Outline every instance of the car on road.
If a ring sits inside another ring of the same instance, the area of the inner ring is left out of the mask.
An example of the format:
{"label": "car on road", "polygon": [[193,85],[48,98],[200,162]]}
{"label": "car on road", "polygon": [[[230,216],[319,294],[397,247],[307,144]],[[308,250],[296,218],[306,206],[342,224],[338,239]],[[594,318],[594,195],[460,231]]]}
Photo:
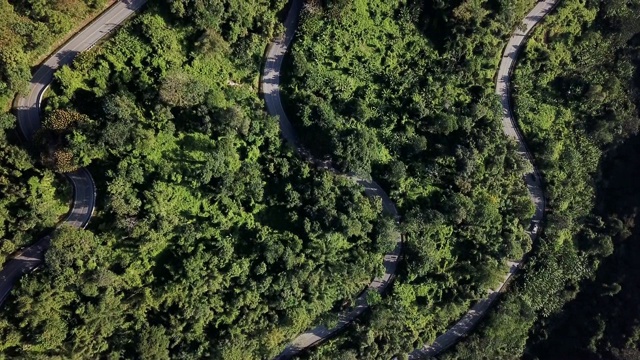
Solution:
{"label": "car on road", "polygon": [[533,234],[537,234],[539,230],[539,225],[538,221],[533,220],[531,224],[531,233]]}

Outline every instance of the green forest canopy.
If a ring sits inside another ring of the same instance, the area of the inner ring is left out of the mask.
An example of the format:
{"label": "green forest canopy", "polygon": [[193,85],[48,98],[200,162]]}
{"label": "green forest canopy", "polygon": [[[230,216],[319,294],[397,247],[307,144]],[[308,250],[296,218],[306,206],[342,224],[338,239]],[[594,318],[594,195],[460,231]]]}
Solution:
{"label": "green forest canopy", "polygon": [[635,222],[638,190],[634,175],[637,166],[634,153],[640,119],[638,112],[638,66],[640,62],[640,1],[617,1],[600,2],[563,0],[558,8],[533,35],[515,72],[515,100],[517,117],[536,155],[547,184],[546,188],[552,213],[547,216],[545,235],[522,280],[481,326],[481,330],[459,346],[447,359],[472,359],[520,357],[524,353],[538,358],[629,359],[638,358],[638,316],[629,305],[638,297],[635,282],[630,280],[636,270],[631,265],[637,259]]}
{"label": "green forest canopy", "polygon": [[[100,48],[81,54],[73,65],[57,72],[39,138],[45,143],[41,160],[60,171],[87,165],[96,179],[101,203],[87,231],[63,227],[55,231],[43,270],[22,281],[6,304],[0,320],[0,349],[6,357],[136,357],[154,359],[169,357],[242,359],[272,357],[294,336],[319,321],[330,323],[337,318],[331,311],[358,294],[374,276],[383,272],[382,256],[393,244],[394,221],[381,217],[381,203],[365,197],[363,190],[345,178],[312,168],[281,142],[276,122],[265,114],[256,89],[263,48],[278,28],[272,2],[264,0],[249,8],[242,2],[231,2],[220,8],[181,7],[173,3],[173,12],[165,12],[162,5],[153,5]],[[241,13],[246,22],[236,22]],[[55,143],[55,154],[47,153]]]}
{"label": "green forest canopy", "polygon": [[523,228],[529,225],[533,207],[522,180],[524,165],[511,144],[502,133],[500,108],[493,79],[505,37],[535,2],[530,1],[510,2],[467,1],[450,3],[426,1],[391,2],[354,0],[330,2],[326,8],[309,6],[304,13],[298,35],[294,42],[285,86],[290,112],[302,139],[318,157],[330,156],[346,171],[370,173],[389,189],[404,216],[402,229],[406,232],[405,263],[390,295],[375,306],[369,316],[348,331],[347,336],[339,337],[312,354],[312,358],[343,358],[376,359],[406,354],[418,345],[432,341],[468,309],[472,301],[485,296],[487,288],[495,285],[505,272],[504,260],[520,258],[532,245]]}
{"label": "green forest canopy", "polygon": [[71,190],[64,178],[36,164],[19,140],[15,117],[7,111],[16,93],[25,90],[30,77],[30,66],[48,53],[55,44],[80,22],[98,12],[104,7],[106,1],[63,1],[47,4],[37,1],[9,1],[1,0],[0,5],[0,74],[0,145],[1,156],[0,161],[0,186],[3,197],[0,201],[0,264],[4,262],[10,254],[27,245],[50,230],[61,220],[68,210],[68,205],[71,195]]}
{"label": "green forest canopy", "polygon": [[[58,71],[41,138],[58,149],[52,155],[45,146],[41,160],[61,171],[89,165],[106,200],[88,231],[58,230],[44,271],[20,284],[5,316],[5,355],[98,356],[108,350],[127,355],[199,357],[272,356],[293,336],[319,320],[329,324],[336,318],[328,311],[356,294],[373,276],[382,272],[380,255],[389,249],[392,220],[380,218],[379,204],[368,201],[352,183],[309,168],[280,143],[275,122],[264,115],[256,84],[265,43],[277,30],[277,19],[266,3],[250,9],[236,2],[219,9],[194,8],[173,3],[171,14],[153,6],[103,47],[81,55],[72,67]],[[405,316],[398,320],[405,338],[429,340],[456,318],[496,280],[505,258],[517,258],[530,246],[522,230],[532,209],[520,179],[521,166],[496,122],[498,113],[491,95],[479,86],[465,91],[466,79],[460,78],[460,89],[450,85],[441,96],[459,95],[453,104],[440,101],[400,114],[407,124],[391,117],[387,126],[390,138],[370,127],[355,129],[350,138],[385,147],[386,158],[371,159],[370,165],[406,213],[404,229],[409,235],[406,269],[389,302],[417,320],[408,327]],[[384,28],[380,37],[410,35],[405,51],[385,55],[403,69],[415,69],[411,92],[423,96],[446,80],[438,74],[432,84],[423,84],[419,77],[438,73],[444,44],[431,44],[414,25],[422,13],[417,4],[381,7],[368,27],[401,9],[405,13]],[[347,170],[368,171],[358,145],[346,143],[349,161],[340,160]],[[370,121],[380,121],[401,109],[392,95],[385,94],[389,110]],[[384,79],[372,89],[402,85],[396,77]],[[414,54],[429,50],[432,57],[415,64]],[[486,59],[483,81],[488,83],[492,60]],[[239,14],[252,14],[244,24],[235,22]],[[160,344],[161,349],[148,349],[147,343]],[[303,32],[313,19],[304,19]],[[294,52],[294,66],[301,62]],[[344,108],[339,103],[326,108]]]}
{"label": "green forest canopy", "polygon": [[[57,229],[43,270],[21,281],[0,317],[0,349],[6,357],[106,357],[244,359],[274,357],[293,336],[319,322],[331,325],[340,309],[382,270],[382,254],[389,251],[395,222],[381,215],[380,204],[367,198],[355,184],[302,162],[279,138],[277,122],[265,115],[257,84],[264,46],[280,29],[277,9],[284,9],[285,1],[228,1],[206,6],[199,2],[174,1],[152,5],[102,47],[80,55],[73,65],[57,72],[40,138],[43,145],[40,162],[61,172],[88,165],[96,178],[101,202],[88,230]],[[305,142],[317,156],[331,155],[345,171],[373,174],[389,191],[402,212],[407,252],[394,288],[386,298],[375,298],[373,310],[341,336],[309,355],[313,358],[379,358],[405,354],[445,330],[504,273],[504,260],[520,258],[532,246],[523,231],[533,209],[522,182],[523,165],[501,131],[493,77],[505,39],[535,2],[490,0],[389,2],[353,0],[307,5],[289,63],[285,85],[290,115]],[[629,237],[631,210],[613,217],[614,204],[595,197],[598,190],[614,191],[595,175],[607,152],[637,132],[638,118],[632,86],[636,3],[615,1],[607,4],[566,0],[535,35],[516,74],[516,112],[543,168],[553,212],[544,236],[519,283],[481,330],[447,356],[457,358],[522,354],[531,328],[533,349],[565,302],[575,297],[581,280],[595,273],[603,257],[615,252],[621,239]],[[54,223],[65,208],[61,188],[50,170],[38,170],[8,130],[2,165],[5,226],[1,251],[6,255]],[[41,54],[21,57],[7,86],[7,97],[28,80],[27,64]],[[635,347],[632,340],[607,347],[603,329],[586,338],[593,353]],[[18,4],[13,12],[36,22],[34,4]],[[0,123],[6,132],[15,120],[7,114]],[[104,4],[85,4],[74,17]],[[50,20],[55,9],[43,7]]]}
{"label": "green forest canopy", "polygon": [[31,76],[30,67],[45,55],[51,51],[53,47],[73,29],[83,22],[86,18],[90,18],[103,9],[108,2],[107,0],[69,0],[53,1],[23,0],[0,0],[0,64],[0,102],[3,111],[8,110],[8,105],[16,93],[24,90]]}

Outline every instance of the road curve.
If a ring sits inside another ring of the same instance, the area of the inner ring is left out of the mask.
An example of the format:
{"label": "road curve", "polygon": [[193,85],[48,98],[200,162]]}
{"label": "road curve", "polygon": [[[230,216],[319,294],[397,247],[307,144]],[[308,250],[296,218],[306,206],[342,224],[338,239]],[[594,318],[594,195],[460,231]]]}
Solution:
{"label": "road curve", "polygon": [[[524,179],[532,200],[535,206],[535,212],[530,222],[542,225],[545,206],[545,200],[541,181],[542,177],[526,144],[526,140],[518,127],[513,114],[510,92],[511,76],[517,60],[526,39],[533,29],[543,18],[555,8],[560,0],[545,0],[538,2],[534,8],[527,14],[523,21],[526,26],[524,30],[518,29],[512,35],[504,50],[496,77],[496,93],[499,97],[503,113],[502,124],[505,135],[516,142],[518,147],[518,152],[530,166],[531,171],[525,174]],[[497,290],[490,290],[487,298],[481,300],[466,313],[460,321],[436,339],[434,343],[415,350],[409,355],[409,359],[418,359],[436,355],[449,347],[468,334],[486,313],[489,308],[495,301],[505,284],[517,270],[522,260],[518,262],[509,262],[510,268]],[[535,240],[536,234],[528,232],[532,239]]]}
{"label": "road curve", "polygon": [[[127,0],[117,2],[102,13],[61,47],[56,50],[37,70],[29,84],[29,91],[27,95],[18,97],[14,102],[19,127],[26,141],[30,143],[41,125],[40,116],[40,107],[43,94],[53,80],[53,73],[63,65],[70,64],[79,53],[93,47],[96,43],[109,34],[143,5],[147,0]],[[86,227],[92,215],[95,204],[95,185],[90,174],[84,167],[71,173],[65,174],[73,188],[73,202],[69,212],[61,225],[65,225],[80,228]],[[29,272],[39,265],[44,259],[44,255],[50,244],[50,237],[46,236],[31,246],[21,251],[19,255],[8,261],[0,272],[0,305],[4,302],[13,286],[22,275]]]}
{"label": "road curve", "polygon": [[[269,114],[278,118],[282,135],[289,144],[293,146],[298,154],[307,160],[334,172],[338,172],[334,168],[314,159],[306,149],[299,144],[297,136],[282,106],[279,86],[283,59],[294,36],[302,6],[302,0],[291,0],[290,8],[284,24],[285,34],[269,45],[261,80],[261,91]],[[385,255],[384,260],[385,274],[380,278],[375,278],[357,298],[354,305],[347,312],[340,314],[338,324],[330,329],[323,326],[318,326],[299,335],[275,358],[279,360],[289,359],[304,350],[317,345],[328,339],[349,324],[368,308],[367,295],[369,291],[383,292],[393,280],[400,257],[402,246],[401,234],[397,234],[395,239],[396,243],[392,252]],[[383,189],[374,180],[362,178],[352,174],[342,175],[363,186],[366,194],[371,197],[377,197],[381,199],[383,208],[386,213],[397,218],[398,214],[395,205]]]}

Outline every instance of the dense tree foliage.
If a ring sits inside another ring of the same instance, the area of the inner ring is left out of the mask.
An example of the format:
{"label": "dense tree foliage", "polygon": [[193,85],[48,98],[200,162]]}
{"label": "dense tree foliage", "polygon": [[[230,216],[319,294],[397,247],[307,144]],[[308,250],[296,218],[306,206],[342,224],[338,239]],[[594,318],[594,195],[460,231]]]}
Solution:
{"label": "dense tree foliage", "polygon": [[265,44],[278,30],[275,9],[281,9],[285,2],[262,0],[247,6],[245,1],[231,1],[218,7],[187,1],[168,1],[152,5],[102,46],[80,55],[71,67],[61,68],[51,89],[56,93],[48,99],[43,134],[46,144],[72,156],[72,165],[89,167],[96,180],[101,201],[88,230],[61,228],[55,233],[43,269],[21,283],[7,303],[0,319],[0,348],[6,357],[121,358],[202,358],[241,359],[273,357],[292,337],[318,323],[332,324],[338,312],[376,276],[383,272],[382,254],[389,249],[395,222],[381,219],[381,203],[365,196],[361,188],[346,178],[313,167],[296,156],[279,138],[278,121],[266,115],[256,87]]}
{"label": "dense tree foliage", "polygon": [[[632,284],[624,281],[635,272],[634,267],[626,267],[637,255],[633,253],[635,235],[629,239],[635,216],[637,184],[626,183],[636,164],[634,148],[637,138],[621,143],[638,132],[638,66],[640,58],[640,3],[636,1],[615,1],[601,2],[564,0],[556,12],[547,19],[528,42],[524,56],[516,70],[515,91],[516,112],[523,130],[530,142],[547,183],[546,189],[551,210],[540,246],[517,287],[489,318],[482,331],[460,346],[447,358],[519,358],[527,346],[533,356],[565,358],[611,357],[615,355],[621,359],[637,357],[637,315],[626,305],[638,296]],[[576,297],[581,287],[585,290],[568,307],[567,313],[561,311],[566,302]]]}
{"label": "dense tree foliage", "polygon": [[41,232],[54,226],[69,209],[64,199],[70,198],[70,193],[65,186],[65,181],[57,177],[49,170],[40,170],[35,167],[33,161],[27,152],[21,145],[15,143],[17,134],[13,131],[16,121],[14,116],[9,114],[0,114],[0,192],[2,196],[0,200],[0,264],[6,260],[7,256],[20,248],[33,242]]}
{"label": "dense tree foliage", "polygon": [[75,130],[82,131],[82,129],[91,126],[91,121],[86,115],[73,111],[58,109],[51,112],[45,117],[41,127],[35,136],[35,140],[41,150],[41,160],[44,165],[62,173],[71,172],[78,169],[77,160],[72,151],[67,140],[68,136]]}
{"label": "dense tree foliage", "polygon": [[[1,158],[0,163],[0,187],[2,196],[0,200],[0,263],[4,262],[8,256],[24,246],[34,242],[44,231],[52,228],[68,210],[68,202],[71,196],[71,190],[62,177],[56,176],[51,171],[38,169],[29,155],[18,142],[15,116],[6,113],[16,93],[25,89],[31,75],[30,70],[31,64],[49,51],[52,46],[88,16],[106,6],[106,1],[78,1],[74,0],[50,2],[27,0],[10,1],[2,0],[0,4],[0,74],[0,143]],[[62,159],[66,158],[63,149],[52,148],[47,160]]]}
{"label": "dense tree foliage", "polygon": [[523,230],[534,209],[522,182],[523,163],[517,156],[514,144],[507,141],[502,132],[500,107],[494,92],[493,78],[504,38],[533,2],[463,1],[408,1],[330,1],[323,7],[317,5],[306,8],[292,51],[289,79],[286,85],[290,107],[303,141],[319,156],[331,156],[344,170],[359,173],[371,173],[385,185],[403,213],[403,230],[407,235],[405,262],[392,293],[373,308],[370,317],[349,330],[349,335],[323,346],[311,357],[375,359],[406,353],[418,345],[432,340],[456,320],[505,273],[505,259],[519,259],[532,245]]}
{"label": "dense tree foliage", "polygon": [[[381,207],[346,178],[318,169],[298,158],[280,139],[276,120],[268,117],[256,93],[265,43],[281,31],[277,15],[285,0],[219,1],[164,0],[152,5],[103,46],[80,55],[72,66],[58,70],[39,138],[42,162],[61,172],[87,165],[96,177],[101,203],[88,231],[64,227],[56,230],[43,269],[22,281],[0,315],[0,352],[8,358],[204,358],[241,359],[274,357],[293,336],[320,322],[329,325],[371,279],[382,272],[382,254],[390,249],[396,221],[381,216]],[[285,85],[290,113],[305,143],[317,157],[331,157],[344,171],[372,175],[386,188],[401,210],[407,249],[394,286],[386,297],[371,295],[372,310],[339,337],[307,356],[316,359],[370,359],[399,357],[433,339],[461,316],[504,272],[506,259],[518,259],[533,246],[523,231],[533,210],[522,181],[523,166],[512,144],[502,135],[500,106],[494,92],[494,75],[504,41],[535,1],[531,0],[406,0],[308,1],[289,63]],[[557,12],[532,37],[517,72],[514,92],[518,117],[545,177],[550,209],[544,234],[518,283],[478,332],[444,358],[519,358],[526,347],[533,356],[548,357],[550,348],[564,354],[633,358],[640,338],[636,316],[623,317],[639,293],[625,269],[636,260],[633,226],[638,204],[632,170],[638,162],[628,154],[640,141],[632,137],[640,125],[633,83],[639,56],[638,1],[564,0]],[[60,206],[52,172],[35,170],[27,154],[8,139],[13,117],[0,118],[1,177],[2,257],[57,220]],[[83,3],[69,13],[34,2],[16,4],[1,40],[16,48],[27,43],[12,63],[2,60],[7,93],[16,91],[28,77],[26,64],[53,41],[6,36],[23,22],[64,32],[70,20],[104,4],[100,1]],[[562,341],[573,319],[589,315],[587,326],[570,334],[572,342]],[[565,316],[558,315],[564,304],[573,299]]]}
{"label": "dense tree foliage", "polygon": [[637,359],[640,355],[640,333],[638,311],[640,300],[640,293],[637,280],[640,275],[638,266],[640,250],[637,231],[634,227],[638,221],[637,217],[640,189],[637,182],[640,165],[636,156],[640,150],[640,142],[638,136],[634,136],[608,153],[601,168],[602,177],[595,201],[597,212],[608,217],[609,226],[617,230],[612,238],[614,247],[613,255],[603,260],[594,278],[581,285],[581,290],[576,299],[567,304],[560,313],[545,322],[544,326],[529,340],[530,352],[540,358],[616,359],[621,360]]}
{"label": "dense tree foliage", "polygon": [[101,10],[110,1],[104,0],[73,0],[51,1],[29,0],[1,0],[0,5],[0,67],[0,103],[4,112],[16,93],[24,90],[31,76],[30,66],[49,51],[71,30],[79,25],[87,18]]}

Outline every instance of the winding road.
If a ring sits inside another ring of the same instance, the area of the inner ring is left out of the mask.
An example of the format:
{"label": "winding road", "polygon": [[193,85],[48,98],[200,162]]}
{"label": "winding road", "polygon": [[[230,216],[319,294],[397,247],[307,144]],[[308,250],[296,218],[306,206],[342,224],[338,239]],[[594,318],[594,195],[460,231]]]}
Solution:
{"label": "winding road", "polygon": [[[261,80],[261,91],[269,114],[278,118],[282,135],[289,144],[294,147],[297,153],[308,161],[324,167],[337,174],[337,170],[312,157],[309,152],[299,143],[296,133],[283,108],[279,89],[282,63],[288,48],[294,36],[302,6],[302,0],[291,0],[290,8],[284,24],[286,30],[284,35],[269,45]],[[339,315],[338,325],[330,328],[320,325],[297,336],[276,359],[280,360],[289,359],[304,350],[317,345],[339,332],[365,311],[368,307],[367,296],[370,291],[383,293],[393,280],[400,257],[402,246],[402,236],[398,233],[395,238],[395,247],[391,253],[385,254],[384,259],[385,274],[380,278],[375,278],[362,293],[358,295],[354,305],[347,311]],[[344,176],[361,185],[368,196],[381,199],[383,208],[386,213],[398,219],[398,213],[395,205],[380,185],[370,178],[364,178],[351,174],[339,175]]]}
{"label": "winding road", "polygon": [[[523,21],[525,27],[515,31],[505,48],[496,79],[496,93],[500,98],[503,114],[502,124],[504,133],[518,145],[518,152],[530,166],[531,171],[525,174],[524,179],[535,209],[531,224],[542,224],[545,206],[541,175],[526,144],[524,137],[517,126],[513,114],[510,93],[511,74],[524,41],[533,29],[557,4],[559,0],[545,0],[537,3]],[[302,147],[282,105],[280,94],[280,73],[284,57],[295,34],[302,5],[302,0],[291,0],[291,6],[284,24],[285,34],[270,44],[262,76],[261,89],[269,114],[278,118],[283,137],[292,145],[301,156],[312,162],[319,162],[313,159],[307,150]],[[409,354],[409,360],[434,356],[453,345],[472,330],[486,313],[520,265],[520,262],[508,262],[509,270],[496,290],[489,289],[487,297],[477,302],[463,317],[448,330],[437,338],[433,343],[417,349]],[[363,312],[367,308],[366,291],[358,297],[355,308],[341,315],[339,324],[331,329],[321,326],[312,329],[296,337],[276,359],[280,360],[289,359],[304,350],[322,343],[341,330]],[[393,278],[402,246],[399,236],[394,252],[385,256],[385,274],[383,278],[374,280],[367,290],[383,292]],[[397,217],[397,210],[383,189],[375,181],[349,176],[355,181],[364,186],[367,195],[381,197],[385,211]],[[537,232],[528,231],[529,236],[535,241],[539,227]]]}
{"label": "winding road", "polygon": [[[103,38],[108,35],[145,4],[147,0],[128,0],[117,2],[106,10],[57,50],[38,68],[29,84],[29,90],[26,96],[15,98],[14,107],[21,132],[27,142],[31,143],[36,133],[41,126],[40,115],[40,107],[43,95],[53,80],[53,73],[63,65],[70,64],[79,53],[92,47]],[[65,174],[73,188],[73,202],[69,212],[61,224],[85,229],[93,213],[96,198],[95,185],[90,173],[84,167],[74,172]],[[46,236],[24,250],[5,264],[0,273],[0,305],[4,302],[16,282],[20,277],[36,268],[44,259],[44,255],[50,244],[50,236]]]}
{"label": "winding road", "polygon": [[[523,21],[525,29],[518,29],[513,33],[504,50],[496,77],[496,87],[495,92],[499,96],[503,115],[502,121],[503,131],[507,137],[515,141],[518,146],[518,152],[530,166],[531,171],[525,174],[524,179],[535,208],[536,209],[530,223],[542,225],[545,206],[545,201],[541,179],[541,175],[526,144],[526,140],[520,131],[513,115],[510,90],[511,75],[526,39],[533,29],[542,19],[546,15],[554,9],[560,0],[546,0],[538,2],[534,8],[527,14]],[[427,358],[438,354],[454,344],[469,333],[478,323],[495,301],[507,282],[517,270],[522,260],[518,262],[509,262],[509,271],[505,276],[504,280],[496,290],[489,290],[488,297],[479,301],[455,324],[451,328],[441,335],[431,344],[415,350],[409,355],[409,359]],[[534,241],[538,233],[528,232]],[[540,227],[537,232],[541,231]]]}

